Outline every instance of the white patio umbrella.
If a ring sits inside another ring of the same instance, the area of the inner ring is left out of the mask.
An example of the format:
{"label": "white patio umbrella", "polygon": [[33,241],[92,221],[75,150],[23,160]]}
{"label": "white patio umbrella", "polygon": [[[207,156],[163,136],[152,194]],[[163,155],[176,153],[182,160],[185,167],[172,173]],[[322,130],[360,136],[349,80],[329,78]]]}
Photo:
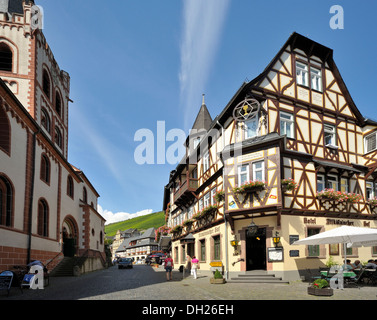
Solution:
{"label": "white patio umbrella", "polygon": [[345,263],[346,261],[346,252],[347,244],[350,244],[347,246],[361,246],[369,243],[372,247],[374,242],[377,246],[377,229],[373,228],[367,228],[347,226],[342,226],[337,228],[314,235],[297,241],[292,244],[295,245],[309,245],[332,244],[341,243],[344,245],[344,249]]}

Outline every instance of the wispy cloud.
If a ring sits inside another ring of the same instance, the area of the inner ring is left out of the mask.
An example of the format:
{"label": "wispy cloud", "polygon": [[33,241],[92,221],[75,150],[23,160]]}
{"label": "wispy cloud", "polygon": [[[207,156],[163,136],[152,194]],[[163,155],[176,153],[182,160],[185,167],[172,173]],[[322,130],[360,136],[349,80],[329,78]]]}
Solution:
{"label": "wispy cloud", "polygon": [[154,211],[151,209],[146,209],[135,213],[119,212],[114,213],[108,210],[104,209],[99,205],[97,205],[97,210],[99,214],[106,219],[106,225],[108,224],[126,220],[137,217],[142,216],[149,214],[150,214]]}
{"label": "wispy cloud", "polygon": [[180,95],[181,105],[184,109],[184,125],[186,130],[191,129],[192,116],[197,114],[201,99],[201,95],[204,91],[213,60],[216,54],[221,34],[230,0],[206,0],[204,1],[184,1],[183,20],[184,21],[181,45],[181,63],[179,75],[180,87]]}
{"label": "wispy cloud", "polygon": [[121,151],[118,146],[113,145],[98,129],[87,120],[80,110],[74,109],[75,115],[71,118],[75,121],[77,121],[77,128],[80,128],[81,134],[86,139],[81,139],[87,142],[86,143],[90,144],[93,150],[95,151],[99,158],[105,166],[104,169],[110,172],[113,178],[124,188],[126,187],[122,185],[125,183],[120,174],[120,170],[121,168],[117,159],[122,157],[117,157]]}

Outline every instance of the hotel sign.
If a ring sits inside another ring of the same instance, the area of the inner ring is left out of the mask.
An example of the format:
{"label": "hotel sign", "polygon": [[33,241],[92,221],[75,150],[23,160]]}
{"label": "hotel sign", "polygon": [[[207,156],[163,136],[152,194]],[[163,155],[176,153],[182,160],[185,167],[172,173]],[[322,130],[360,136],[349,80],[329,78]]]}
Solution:
{"label": "hotel sign", "polygon": [[[346,220],[331,218],[327,218],[326,221],[326,225],[340,225],[355,226],[355,222],[351,220]],[[316,225],[317,223],[316,218],[308,218],[304,217],[303,220],[304,224],[312,224]],[[363,223],[365,227],[369,227],[371,223],[363,221],[365,222]]]}

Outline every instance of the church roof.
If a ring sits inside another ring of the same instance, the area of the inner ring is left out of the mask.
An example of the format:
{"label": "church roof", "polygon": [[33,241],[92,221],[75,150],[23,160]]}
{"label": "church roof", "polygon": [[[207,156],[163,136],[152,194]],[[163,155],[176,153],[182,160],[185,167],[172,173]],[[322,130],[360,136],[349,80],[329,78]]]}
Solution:
{"label": "church roof", "polygon": [[8,4],[8,12],[11,14],[15,13],[18,14],[22,14],[24,13],[23,8],[23,2],[25,1],[27,4],[32,3],[33,5],[34,1],[33,0],[0,0],[0,11],[3,10],[4,6],[4,5]]}

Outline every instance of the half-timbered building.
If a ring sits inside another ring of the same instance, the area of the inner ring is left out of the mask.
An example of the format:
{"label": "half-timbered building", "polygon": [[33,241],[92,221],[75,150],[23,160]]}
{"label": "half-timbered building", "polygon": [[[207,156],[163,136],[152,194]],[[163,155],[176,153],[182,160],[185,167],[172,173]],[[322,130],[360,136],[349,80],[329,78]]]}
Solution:
{"label": "half-timbered building", "polygon": [[[201,262],[202,269],[210,269],[210,262],[220,261],[226,273],[261,269],[288,279],[300,279],[306,270],[324,266],[330,255],[341,264],[343,253],[339,245],[299,246],[292,245],[296,240],[343,225],[349,225],[370,228],[377,227],[376,218],[377,138],[377,122],[365,118],[356,106],[333,59],[333,50],[294,32],[267,67],[254,80],[243,83],[219,115],[212,119],[204,102],[198,116],[208,119],[188,137],[186,156],[170,175],[169,182],[165,187],[164,208],[168,213],[168,225],[172,230],[172,253],[176,263],[184,263],[187,254],[197,256]],[[347,248],[347,258],[365,261],[377,255],[376,248],[372,247]]]}

